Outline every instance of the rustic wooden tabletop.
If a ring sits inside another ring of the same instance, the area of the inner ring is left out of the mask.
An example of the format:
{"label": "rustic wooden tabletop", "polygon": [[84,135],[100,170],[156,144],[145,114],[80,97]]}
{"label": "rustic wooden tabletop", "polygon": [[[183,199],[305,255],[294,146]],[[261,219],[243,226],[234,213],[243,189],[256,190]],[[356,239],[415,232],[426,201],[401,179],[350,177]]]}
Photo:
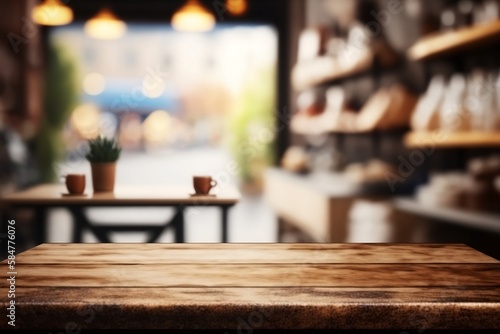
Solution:
{"label": "rustic wooden tabletop", "polygon": [[193,186],[117,186],[113,192],[109,192],[93,193],[92,189],[88,187],[85,191],[84,195],[79,195],[67,196],[67,190],[65,185],[61,184],[42,184],[22,191],[7,195],[0,199],[0,203],[8,205],[26,205],[30,206],[41,205],[58,205],[62,206],[67,205],[83,205],[87,206],[104,205],[123,206],[134,205],[150,205],[154,206],[163,205],[233,205],[239,202],[240,196],[239,192],[233,187],[227,187],[219,189],[216,188],[211,192],[217,196],[191,196],[194,192]]}
{"label": "rustic wooden tabletop", "polygon": [[[177,244],[43,244],[16,256],[16,327],[24,329],[44,329],[65,328],[69,323],[80,328],[136,328],[271,329],[280,328],[401,329],[416,330],[462,328],[477,328],[500,329],[500,262],[466,246],[454,244]],[[4,295],[9,286],[6,270],[2,270],[0,285]],[[9,305],[2,296],[2,309]],[[3,319],[0,328],[10,328]],[[5,260],[1,267],[8,269]]]}

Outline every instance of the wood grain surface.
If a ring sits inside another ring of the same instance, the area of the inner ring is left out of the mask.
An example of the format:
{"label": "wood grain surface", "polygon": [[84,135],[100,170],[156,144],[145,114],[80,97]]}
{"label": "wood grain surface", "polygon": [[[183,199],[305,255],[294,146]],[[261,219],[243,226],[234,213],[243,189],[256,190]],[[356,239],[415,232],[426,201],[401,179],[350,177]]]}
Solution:
{"label": "wood grain surface", "polygon": [[88,206],[97,205],[121,205],[125,206],[130,205],[142,205],[146,206],[169,205],[234,205],[239,201],[240,195],[238,191],[231,187],[226,187],[222,189],[215,188],[211,193],[217,195],[214,197],[209,196],[195,197],[189,195],[194,193],[193,186],[117,186],[113,192],[93,193],[92,189],[86,189],[85,196],[62,196],[68,192],[64,184],[42,184],[23,191],[7,195],[0,199],[0,202],[6,205],[30,205],[28,206],[41,205],[61,206],[68,205],[84,205]]}
{"label": "wood grain surface", "polygon": [[18,255],[17,262],[23,264],[32,264],[97,263],[109,263],[118,264],[137,263],[141,264],[152,263],[190,264],[203,263],[236,263],[249,264],[272,263],[282,264],[287,263],[307,264],[318,263],[372,263],[376,264],[393,263],[498,263],[495,259],[464,245],[458,244],[334,244],[327,243],[321,244],[273,244],[270,252],[270,244],[191,244],[187,247],[182,244],[43,244]]}
{"label": "wood grain surface", "polygon": [[[500,262],[464,245],[414,244],[44,244],[18,255],[16,260],[16,303],[19,328],[62,329],[69,322],[74,322],[83,328],[174,328],[238,329],[247,326],[254,329],[299,328],[363,329],[400,329],[404,330],[470,328],[500,329]],[[0,290],[6,296],[7,282],[4,270],[1,275]],[[8,328],[2,322],[0,328]],[[2,298],[2,307],[7,305]]]}
{"label": "wood grain surface", "polygon": [[488,23],[478,24],[452,31],[442,32],[438,32],[424,36],[413,45],[407,52],[409,59],[416,61],[434,57],[453,54],[453,53],[479,46],[496,43],[500,38],[500,20],[496,20]]}

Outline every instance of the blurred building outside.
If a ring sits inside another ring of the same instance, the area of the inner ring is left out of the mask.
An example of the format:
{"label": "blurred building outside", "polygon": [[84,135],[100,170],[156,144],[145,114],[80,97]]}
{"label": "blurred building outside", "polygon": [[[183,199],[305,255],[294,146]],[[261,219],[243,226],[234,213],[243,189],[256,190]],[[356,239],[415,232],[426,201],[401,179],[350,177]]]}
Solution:
{"label": "blurred building outside", "polygon": [[[272,27],[259,25],[221,26],[206,34],[182,33],[162,25],[129,24],[124,37],[113,41],[99,41],[86,36],[81,25],[71,25],[53,29],[50,34],[51,46],[73,62],[76,69],[78,100],[63,131],[65,158],[62,162],[53,162],[56,177],[70,173],[89,173],[90,169],[85,159],[86,141],[100,135],[118,138],[124,150],[118,169],[117,185],[190,185],[192,175],[212,175],[219,181],[219,187],[240,186],[246,196],[230,216],[231,223],[238,221],[237,235],[230,236],[231,240],[252,241],[273,241],[276,223],[274,216],[260,197],[263,170],[273,162],[274,118],[276,87],[277,36]],[[203,209],[189,209],[187,213],[188,240],[217,241],[217,210]],[[55,212],[50,220],[60,227],[51,229],[51,240],[64,240],[70,229],[63,209]],[[159,210],[157,216],[148,209],[123,214],[121,221],[149,221],[151,217],[167,217],[169,210]],[[106,221],[107,217],[120,216],[119,210],[95,209],[97,221]]]}

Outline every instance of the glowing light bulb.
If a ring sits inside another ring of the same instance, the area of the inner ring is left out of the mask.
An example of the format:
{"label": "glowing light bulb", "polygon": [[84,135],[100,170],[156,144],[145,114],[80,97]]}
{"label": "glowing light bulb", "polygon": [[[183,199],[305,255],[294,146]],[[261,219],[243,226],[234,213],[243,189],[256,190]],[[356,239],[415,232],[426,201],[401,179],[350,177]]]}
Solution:
{"label": "glowing light bulb", "polygon": [[172,25],[174,29],[178,31],[191,32],[205,32],[211,30],[215,25],[215,18],[213,14],[205,8],[196,0],[188,0],[188,2],[176,12],[172,18]]}
{"label": "glowing light bulb", "polygon": [[93,38],[97,39],[108,40],[117,39],[124,35],[126,31],[127,27],[125,23],[117,18],[109,9],[103,8],[97,15],[90,19],[85,23],[84,30],[87,35]]}
{"label": "glowing light bulb", "polygon": [[60,0],[45,0],[44,2],[37,5],[33,8],[32,13],[32,18],[34,22],[41,25],[52,26],[56,26],[70,24],[73,20],[73,11],[67,6],[61,3]]}

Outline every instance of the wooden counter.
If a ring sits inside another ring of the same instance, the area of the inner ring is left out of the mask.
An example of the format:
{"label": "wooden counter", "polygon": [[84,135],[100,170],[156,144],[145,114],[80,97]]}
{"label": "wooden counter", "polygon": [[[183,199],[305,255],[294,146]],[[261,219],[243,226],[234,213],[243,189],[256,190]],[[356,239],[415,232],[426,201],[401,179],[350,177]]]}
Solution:
{"label": "wooden counter", "polygon": [[[408,244],[100,244],[44,244],[16,256],[16,324],[19,329],[47,329],[64,328],[70,322],[78,328],[142,328],[175,329],[185,328],[224,329],[250,328],[256,329],[298,328],[349,329],[401,329],[412,330],[466,328],[500,329],[500,262],[463,245]],[[5,270],[1,270],[2,310],[6,308],[7,283]],[[0,328],[10,328],[3,319]],[[8,269],[5,260],[1,267]]]}
{"label": "wooden counter", "polygon": [[277,168],[268,168],[265,173],[264,194],[266,201],[279,216],[311,237],[313,242],[346,242],[348,235],[348,218],[353,202],[358,199],[363,199],[373,201],[383,200],[387,196],[370,194],[363,189],[362,185],[349,182],[344,174],[327,172],[319,173],[311,173],[307,175],[300,175]]}

